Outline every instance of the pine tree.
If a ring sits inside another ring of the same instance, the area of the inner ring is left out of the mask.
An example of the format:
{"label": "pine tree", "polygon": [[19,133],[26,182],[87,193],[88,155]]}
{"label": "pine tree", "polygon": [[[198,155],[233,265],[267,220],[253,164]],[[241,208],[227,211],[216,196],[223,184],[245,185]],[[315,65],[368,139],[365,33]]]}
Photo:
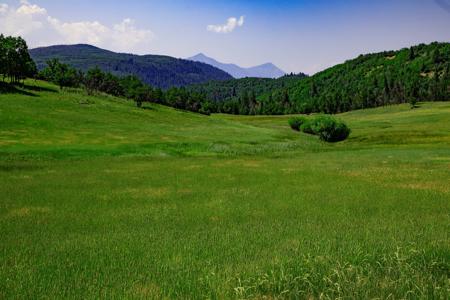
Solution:
{"label": "pine tree", "polygon": [[5,38],[3,34],[0,34],[0,75],[2,75],[2,81],[4,81],[6,76],[6,67],[7,63],[6,56],[6,51]]}
{"label": "pine tree", "polygon": [[317,87],[313,79],[311,82],[310,96],[314,98],[315,97],[318,95]]}
{"label": "pine tree", "polygon": [[413,47],[411,47],[409,48],[408,59],[409,61],[413,61],[415,58],[416,57],[415,52]]}
{"label": "pine tree", "polygon": [[289,110],[291,106],[288,90],[286,88],[283,92],[282,104],[285,112],[289,111]]}

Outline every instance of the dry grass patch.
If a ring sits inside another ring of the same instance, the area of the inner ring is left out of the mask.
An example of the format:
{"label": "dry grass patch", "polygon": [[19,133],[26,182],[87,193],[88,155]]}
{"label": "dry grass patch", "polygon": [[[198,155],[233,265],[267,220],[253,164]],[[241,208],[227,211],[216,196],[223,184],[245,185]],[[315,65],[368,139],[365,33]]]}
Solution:
{"label": "dry grass patch", "polygon": [[124,190],[123,193],[125,195],[135,199],[138,198],[161,198],[166,196],[170,193],[170,189],[167,187],[144,187],[140,188],[129,188]]}
{"label": "dry grass patch", "polygon": [[11,218],[20,217],[29,217],[42,214],[48,214],[51,210],[50,208],[46,207],[21,207],[23,208],[14,209],[10,211],[7,215],[7,217]]}
{"label": "dry grass patch", "polygon": [[130,292],[132,298],[141,299],[168,299],[163,297],[163,292],[161,288],[161,287],[154,283],[148,283],[144,284],[138,283],[133,286],[133,287]]}

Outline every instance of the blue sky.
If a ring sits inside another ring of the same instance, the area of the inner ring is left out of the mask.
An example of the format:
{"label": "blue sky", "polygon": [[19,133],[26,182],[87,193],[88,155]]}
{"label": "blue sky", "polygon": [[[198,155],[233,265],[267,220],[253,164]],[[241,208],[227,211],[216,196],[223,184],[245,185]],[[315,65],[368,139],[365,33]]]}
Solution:
{"label": "blue sky", "polygon": [[111,50],[144,54],[163,54],[179,57],[189,57],[201,52],[223,62],[233,62],[246,67],[272,61],[287,72],[306,72],[311,74],[364,53],[401,48],[424,42],[441,41],[450,42],[450,8],[450,0],[381,0],[375,1],[359,0],[333,1],[317,0],[277,1],[265,0],[229,1],[171,0],[124,1],[86,0],[0,0],[0,31],[7,34],[20,34],[26,38],[31,47],[55,44],[90,43]]}

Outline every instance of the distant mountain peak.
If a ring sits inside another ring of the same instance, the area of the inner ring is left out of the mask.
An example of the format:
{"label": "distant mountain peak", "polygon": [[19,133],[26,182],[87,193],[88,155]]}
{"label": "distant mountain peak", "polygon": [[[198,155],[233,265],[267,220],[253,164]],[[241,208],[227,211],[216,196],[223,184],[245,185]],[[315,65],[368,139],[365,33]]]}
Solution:
{"label": "distant mountain peak", "polygon": [[196,55],[192,57],[196,58],[194,57],[203,58],[209,58],[203,53],[199,53]]}
{"label": "distant mountain peak", "polygon": [[190,60],[204,63],[209,64],[226,72],[233,76],[235,78],[255,77],[260,78],[278,78],[284,76],[286,73],[272,63],[266,63],[255,67],[247,68],[241,67],[235,64],[230,64],[222,63],[202,53],[196,55],[186,59]]}
{"label": "distant mountain peak", "polygon": [[277,67],[272,63],[266,63],[259,66],[263,67]]}
{"label": "distant mountain peak", "polygon": [[[98,47],[88,44],[84,44],[80,43],[82,44],[60,44],[48,47],[40,47],[35,49],[46,48],[50,48],[50,47],[55,49],[58,48],[67,48],[90,49],[94,49],[105,50]],[[106,49],[105,51],[107,51]]]}

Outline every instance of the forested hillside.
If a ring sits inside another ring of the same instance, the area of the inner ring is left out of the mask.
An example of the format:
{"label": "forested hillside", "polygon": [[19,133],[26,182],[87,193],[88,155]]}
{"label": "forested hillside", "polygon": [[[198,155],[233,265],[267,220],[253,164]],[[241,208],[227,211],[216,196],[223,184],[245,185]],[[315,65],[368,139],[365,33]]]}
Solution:
{"label": "forested hillside", "polygon": [[105,50],[89,45],[71,45],[67,46],[55,46],[32,49],[30,53],[40,71],[46,66],[47,61],[57,58],[62,62],[84,72],[96,67],[99,67],[102,71],[111,73],[117,76],[137,75],[142,81],[152,86],[165,89],[174,86],[178,87],[198,83],[206,82],[212,80],[223,80],[232,79],[231,75],[212,66],[202,63],[179,59],[167,56],[151,55],[147,55],[141,56],[137,55],[117,53]]}
{"label": "forested hillside", "polygon": [[296,76],[287,76],[277,80],[248,78],[221,82],[212,82],[188,87],[188,90],[201,94],[208,100],[213,102],[212,109],[220,112],[240,114],[280,114],[322,112],[335,113],[357,109],[409,102],[413,104],[419,101],[443,101],[450,100],[450,43],[433,43],[429,45],[420,45],[406,49],[365,55],[328,69],[313,76],[307,77],[301,74]]}
{"label": "forested hillside", "polygon": [[[450,43],[433,43],[429,45],[420,45],[398,51],[391,51],[374,54],[362,55],[355,59],[326,70],[302,81],[288,89],[293,105],[293,111],[300,112],[320,111],[330,113],[335,113],[357,109],[400,103],[420,101],[437,101],[450,100]],[[270,97],[266,95],[266,101]]]}
{"label": "forested hillside", "polygon": [[[306,74],[296,74],[286,75],[277,79],[261,78],[251,78],[235,79],[219,82],[215,81],[194,85],[187,87],[187,91],[191,94],[199,94],[214,104],[216,110],[222,112],[238,114],[274,114],[284,113],[286,103],[289,99],[286,93],[289,87],[293,87],[301,79],[307,77]],[[274,94],[271,100],[265,102],[266,106],[262,108],[262,103],[256,100],[267,93]]]}

